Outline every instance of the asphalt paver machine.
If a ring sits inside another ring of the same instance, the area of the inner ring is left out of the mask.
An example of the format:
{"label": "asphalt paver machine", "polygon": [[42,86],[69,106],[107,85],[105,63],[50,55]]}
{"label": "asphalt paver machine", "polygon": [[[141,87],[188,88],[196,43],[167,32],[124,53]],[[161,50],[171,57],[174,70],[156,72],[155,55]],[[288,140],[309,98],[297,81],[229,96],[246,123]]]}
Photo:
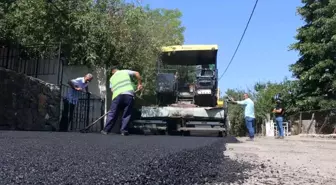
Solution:
{"label": "asphalt paver machine", "polygon": [[134,120],[134,123],[140,123],[148,128],[155,128],[163,131],[167,134],[179,133],[185,135],[190,135],[190,131],[214,131],[218,132],[218,136],[226,136],[228,131],[229,125],[227,115],[227,104],[219,100],[220,96],[218,85],[217,57],[218,45],[177,45],[173,46],[163,47],[161,56],[157,63],[156,92],[157,105],[149,106],[141,106],[141,120]]}

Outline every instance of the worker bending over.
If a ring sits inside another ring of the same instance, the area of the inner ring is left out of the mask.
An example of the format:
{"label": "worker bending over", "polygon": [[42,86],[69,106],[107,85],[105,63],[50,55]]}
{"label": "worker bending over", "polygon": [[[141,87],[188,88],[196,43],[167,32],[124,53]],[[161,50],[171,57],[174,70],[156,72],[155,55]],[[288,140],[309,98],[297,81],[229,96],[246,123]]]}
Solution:
{"label": "worker bending over", "polygon": [[105,127],[101,132],[103,134],[108,134],[111,130],[115,123],[118,117],[120,109],[123,110],[122,123],[120,131],[122,135],[128,135],[128,131],[127,126],[130,120],[134,101],[135,92],[131,80],[131,76],[135,76],[138,82],[137,86],[137,90],[141,90],[142,88],[141,76],[140,76],[139,72],[134,71],[130,70],[118,70],[116,66],[111,67],[112,76],[110,79],[110,86],[112,93],[112,101],[106,122]]}
{"label": "worker bending over", "polygon": [[62,117],[60,123],[60,131],[67,131],[69,123],[71,124],[71,129],[73,129],[73,116],[75,108],[75,107],[78,102],[80,91],[84,92],[89,93],[88,87],[89,83],[93,80],[93,75],[89,73],[83,77],[79,77],[68,81],[70,88],[67,95],[63,100],[64,106],[62,113]]}

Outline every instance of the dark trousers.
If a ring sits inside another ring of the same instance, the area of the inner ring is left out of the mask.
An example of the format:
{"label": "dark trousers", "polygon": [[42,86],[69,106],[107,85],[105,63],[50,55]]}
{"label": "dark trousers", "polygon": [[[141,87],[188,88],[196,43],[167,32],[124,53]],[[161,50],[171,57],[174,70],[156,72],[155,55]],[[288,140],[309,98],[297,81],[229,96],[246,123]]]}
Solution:
{"label": "dark trousers", "polygon": [[254,126],[255,118],[249,117],[245,117],[245,123],[248,130],[249,136],[250,138],[254,138]]}
{"label": "dark trousers", "polygon": [[112,101],[109,112],[107,117],[106,124],[104,130],[104,131],[109,132],[110,132],[113,126],[114,126],[119,114],[119,110],[123,110],[122,121],[122,123],[120,131],[123,132],[127,131],[127,126],[130,120],[133,106],[134,101],[134,97],[130,95],[124,94],[120,94],[122,95],[119,95],[113,100]]}
{"label": "dark trousers", "polygon": [[67,99],[63,99],[63,103],[64,107],[62,113],[62,117],[60,123],[60,129],[58,130],[62,131],[66,131],[68,130],[68,126],[70,122],[72,126],[73,117],[73,113],[75,108],[75,104],[70,103]]}

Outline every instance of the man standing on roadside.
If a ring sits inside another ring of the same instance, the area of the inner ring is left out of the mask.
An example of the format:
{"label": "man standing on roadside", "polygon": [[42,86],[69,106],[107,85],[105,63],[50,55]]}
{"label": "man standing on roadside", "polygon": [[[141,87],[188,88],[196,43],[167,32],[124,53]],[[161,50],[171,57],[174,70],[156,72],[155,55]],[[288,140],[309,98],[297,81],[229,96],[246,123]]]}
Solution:
{"label": "man standing on roadside", "polygon": [[63,107],[62,116],[60,124],[60,131],[67,131],[69,123],[73,124],[72,123],[73,119],[73,114],[75,107],[76,103],[77,104],[80,92],[84,92],[84,88],[86,93],[88,93],[88,86],[89,82],[91,82],[93,78],[93,74],[87,73],[84,77],[80,77],[68,81],[70,88],[67,95],[63,100]]}
{"label": "man standing on roadside", "polygon": [[249,97],[247,93],[245,93],[244,96],[244,100],[242,101],[236,101],[232,98],[231,97],[231,102],[241,105],[245,106],[244,111],[245,123],[249,133],[249,139],[246,140],[249,141],[253,141],[254,139],[254,130],[255,118],[254,107],[254,103]]}
{"label": "man standing on roadside", "polygon": [[103,134],[108,134],[111,130],[115,123],[117,119],[119,114],[119,110],[122,109],[123,110],[122,121],[121,130],[120,128],[121,135],[128,135],[128,131],[127,126],[130,120],[133,106],[135,93],[134,88],[132,84],[131,76],[135,76],[138,82],[137,86],[137,90],[141,90],[142,88],[141,76],[140,76],[139,72],[134,71],[130,70],[118,70],[116,66],[111,67],[112,76],[110,79],[110,86],[112,93],[112,101],[106,122],[105,128],[100,132]]}
{"label": "man standing on roadside", "polygon": [[284,135],[283,122],[284,108],[281,103],[280,95],[278,93],[275,97],[276,102],[276,106],[272,112],[275,114],[275,120],[278,130],[279,135],[274,138],[278,139],[284,139]]}

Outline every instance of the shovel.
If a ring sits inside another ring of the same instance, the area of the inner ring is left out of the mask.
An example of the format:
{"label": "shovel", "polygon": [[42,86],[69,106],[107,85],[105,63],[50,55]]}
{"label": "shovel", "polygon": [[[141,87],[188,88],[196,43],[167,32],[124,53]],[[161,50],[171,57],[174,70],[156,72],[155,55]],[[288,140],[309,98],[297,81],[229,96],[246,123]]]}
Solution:
{"label": "shovel", "polygon": [[[80,130],[80,133],[87,133],[90,128],[103,118],[111,111],[109,111],[107,112],[96,120],[84,128]],[[135,94],[140,90],[137,90],[133,93]]]}

